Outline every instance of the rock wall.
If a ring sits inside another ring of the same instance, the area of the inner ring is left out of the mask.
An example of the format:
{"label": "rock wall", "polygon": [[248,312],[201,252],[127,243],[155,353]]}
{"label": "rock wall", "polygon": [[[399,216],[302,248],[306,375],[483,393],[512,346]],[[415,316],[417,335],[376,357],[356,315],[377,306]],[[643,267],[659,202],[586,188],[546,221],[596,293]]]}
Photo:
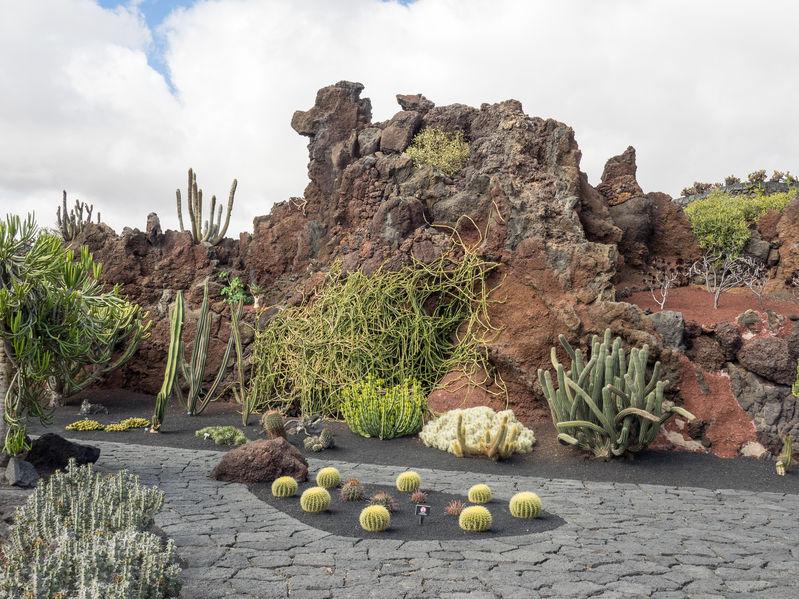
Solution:
{"label": "rock wall", "polygon": [[[119,237],[102,225],[88,227],[82,239],[106,266],[105,280],[122,285],[125,294],[148,308],[155,321],[153,336],[134,360],[108,383],[153,393],[159,388],[167,337],[166,311],[176,289],[185,289],[191,310],[199,306],[201,281],[219,270],[228,270],[266,289],[265,303],[297,303],[312,293],[333,261],[340,261],[344,270],[372,272],[381,265],[400,266],[415,258],[429,263],[451,247],[455,235],[485,256],[502,264],[491,280],[496,286],[490,317],[501,330],[489,347],[490,360],[508,385],[510,405],[522,419],[548,418],[548,411],[537,385],[536,369],[549,366],[549,352],[562,332],[575,344],[608,327],[632,344],[650,343],[653,357],[664,361],[674,397],[678,398],[686,358],[681,347],[670,345],[638,307],[616,300],[615,283],[624,269],[639,269],[654,256],[690,258],[699,252],[681,208],[665,194],[643,193],[635,178],[635,151],[631,148],[608,162],[600,186],[593,188],[580,168],[580,152],[571,128],[557,121],[527,116],[515,99],[476,108],[457,104],[439,107],[421,95],[398,95],[399,110],[388,122],[372,123],[370,100],[361,97],[362,84],[343,82],[319,90],[314,106],[294,114],[291,127],[309,139],[309,182],[303,195],[275,205],[269,214],[255,219],[253,234],[215,246],[193,245],[188,233],[162,232],[153,218],[145,232],[125,230]],[[467,165],[453,177],[417,164],[403,153],[417,131],[426,126],[462,132],[471,147]],[[448,407],[462,402],[465,397],[486,398],[482,389],[467,389],[454,396],[441,389],[434,398]],[[218,362],[227,332],[215,330],[211,357]],[[671,439],[682,438],[713,438],[704,431],[672,431]],[[213,310],[224,312],[216,280],[212,286]],[[446,380],[461,376],[453,371]]]}

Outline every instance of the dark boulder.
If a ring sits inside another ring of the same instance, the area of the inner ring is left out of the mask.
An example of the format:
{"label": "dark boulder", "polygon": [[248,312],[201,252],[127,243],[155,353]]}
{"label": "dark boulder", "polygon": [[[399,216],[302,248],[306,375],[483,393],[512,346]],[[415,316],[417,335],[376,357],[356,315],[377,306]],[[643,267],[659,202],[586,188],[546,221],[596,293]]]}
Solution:
{"label": "dark boulder", "polygon": [[794,381],[796,374],[796,363],[790,356],[788,344],[785,339],[777,337],[763,337],[747,342],[737,354],[739,363],[745,368],[769,381],[784,385],[789,385]]}
{"label": "dark boulder", "polygon": [[17,457],[11,457],[6,468],[5,475],[6,481],[9,485],[24,488],[29,488],[34,486],[39,478],[39,476],[33,465],[28,462]]}
{"label": "dark boulder", "polygon": [[283,438],[276,438],[250,442],[227,452],[211,473],[211,477],[220,480],[229,482],[250,483],[270,482],[281,476],[290,476],[299,481],[307,480],[308,470],[308,464],[300,451]]}
{"label": "dark boulder", "polygon": [[78,465],[97,462],[100,455],[100,449],[93,446],[74,443],[56,434],[47,433],[34,440],[25,458],[41,473],[50,473],[58,469],[64,470],[67,466],[70,458],[74,458]]}

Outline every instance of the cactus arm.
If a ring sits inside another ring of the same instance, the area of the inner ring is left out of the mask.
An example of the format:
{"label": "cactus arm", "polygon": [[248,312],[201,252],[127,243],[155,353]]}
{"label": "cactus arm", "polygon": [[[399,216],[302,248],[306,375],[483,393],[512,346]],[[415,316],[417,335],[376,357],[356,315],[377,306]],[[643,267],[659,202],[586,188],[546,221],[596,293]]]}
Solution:
{"label": "cactus arm", "polygon": [[576,356],[575,351],[572,347],[568,342],[565,336],[561,334],[557,337],[561,345],[567,353],[572,363],[575,361]]}
{"label": "cactus arm", "polygon": [[598,408],[592,397],[581,388],[572,380],[567,378],[566,381],[579,396],[583,398],[585,402],[600,422],[605,428],[607,432],[612,433],[612,424],[606,420],[604,413]]}
{"label": "cactus arm", "polygon": [[176,191],[176,205],[180,231],[183,232],[185,231],[182,212],[182,200],[181,195],[179,187]]}
{"label": "cactus arm", "polygon": [[178,291],[171,315],[170,340],[163,383],[161,388],[156,398],[155,410],[152,418],[150,432],[159,432],[162,424],[167,402],[172,392],[177,372],[177,365],[181,344],[181,336],[183,325],[184,305],[182,291]]}
{"label": "cactus arm", "polygon": [[237,179],[234,179],[231,185],[226,211],[226,215],[224,224],[221,230],[218,231],[218,238],[220,239],[224,238],[227,232],[234,203],[234,200],[237,187]]}
{"label": "cactus arm", "polygon": [[586,428],[602,435],[605,435],[607,431],[603,428],[592,422],[585,420],[576,420],[572,421],[564,421],[556,424],[557,430],[573,428]]}
{"label": "cactus arm", "polygon": [[659,423],[660,419],[656,416],[642,409],[633,407],[628,407],[617,414],[616,419],[615,417],[616,422],[619,422],[628,416],[633,415],[638,416],[642,418],[651,422]]}
{"label": "cactus arm", "polygon": [[658,382],[661,372],[661,364],[658,360],[653,367],[653,373],[651,378],[644,392],[646,396],[647,395],[654,390]]}

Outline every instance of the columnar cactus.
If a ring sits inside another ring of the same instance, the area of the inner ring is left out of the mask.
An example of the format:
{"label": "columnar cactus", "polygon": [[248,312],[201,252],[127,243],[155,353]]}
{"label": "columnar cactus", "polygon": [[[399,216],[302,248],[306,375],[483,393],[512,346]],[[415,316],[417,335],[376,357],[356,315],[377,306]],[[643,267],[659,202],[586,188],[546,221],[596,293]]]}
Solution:
{"label": "columnar cactus", "polygon": [[390,512],[383,506],[377,505],[372,505],[364,508],[360,513],[359,520],[361,527],[368,532],[383,532],[390,526],[391,516]]}
{"label": "columnar cactus", "polygon": [[[228,228],[238,181],[234,179],[229,192],[225,221],[223,227],[221,222],[222,214],[222,205],[217,206],[216,195],[212,196],[210,208],[210,217],[203,222],[202,214],[203,206],[202,189],[198,188],[196,175],[190,167],[188,174],[188,195],[187,202],[189,215],[191,223],[191,233],[195,243],[207,242],[212,245],[216,245],[224,238]],[[182,201],[180,189],[176,189],[176,196],[177,212],[181,231],[185,231],[182,213]]]}
{"label": "columnar cactus", "polygon": [[470,532],[483,532],[489,530],[492,524],[492,516],[488,509],[482,506],[468,506],[460,513],[459,520],[459,525],[461,529]]}
{"label": "columnar cactus", "polygon": [[421,485],[421,477],[416,471],[407,471],[399,474],[396,480],[396,487],[398,491],[405,493],[412,493],[418,490]]}
{"label": "columnar cactus", "polygon": [[484,504],[490,502],[492,498],[492,492],[489,486],[485,484],[476,484],[471,487],[468,492],[468,500],[473,503]]}
{"label": "columnar cactus", "polygon": [[316,478],[317,485],[326,489],[337,488],[341,482],[340,472],[335,467],[325,467],[318,472]]}
{"label": "columnar cactus", "polygon": [[282,498],[290,497],[295,495],[298,489],[298,483],[293,477],[287,476],[277,478],[273,482],[271,488],[272,495],[275,497]]}
{"label": "columnar cactus", "polygon": [[319,513],[325,511],[329,508],[331,501],[331,497],[327,489],[320,487],[311,487],[303,492],[300,499],[300,506],[303,511],[311,513]]}
{"label": "columnar cactus", "polygon": [[[58,207],[57,212],[57,224],[64,241],[72,241],[84,229],[86,225],[92,222],[92,213],[94,209],[93,205],[82,202],[76,199],[74,208],[68,210],[67,205],[67,193],[64,189],[62,200],[62,206]],[[101,216],[98,211],[96,222],[99,224]],[[87,213],[84,219],[84,211]]]}
{"label": "columnar cactus", "polygon": [[509,508],[511,515],[517,518],[526,519],[532,519],[537,518],[540,513],[542,505],[540,498],[536,493],[530,492],[521,492],[514,495],[509,502]]}
{"label": "columnar cactus", "polygon": [[661,367],[659,362],[655,362],[651,377],[647,377],[648,345],[640,349],[634,348],[627,354],[619,337],[612,341],[611,330],[607,329],[602,340],[596,336],[592,337],[590,357],[587,361],[581,350],[572,348],[563,335],[559,337],[560,343],[571,359],[571,367],[568,371],[558,360],[556,348],[551,349],[551,361],[556,371],[557,389],[549,371],[538,370],[539,381],[552,413],[553,422],[559,432],[558,439],[561,443],[576,446],[603,458],[626,455],[642,450],[654,440],[664,422],[676,414],[690,421],[695,418],[691,413],[664,400],[664,390],[669,381],[659,380]]}

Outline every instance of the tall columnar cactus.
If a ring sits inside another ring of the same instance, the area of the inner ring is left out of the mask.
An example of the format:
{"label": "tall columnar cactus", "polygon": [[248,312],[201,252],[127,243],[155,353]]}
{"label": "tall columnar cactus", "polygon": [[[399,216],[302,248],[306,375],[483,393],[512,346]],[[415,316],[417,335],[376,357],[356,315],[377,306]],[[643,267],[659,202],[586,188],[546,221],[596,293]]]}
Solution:
{"label": "tall columnar cactus", "polygon": [[[190,167],[188,174],[187,204],[191,225],[191,232],[195,243],[206,242],[212,245],[216,245],[224,238],[228,228],[238,181],[233,179],[229,194],[224,225],[222,225],[222,204],[217,205],[216,195],[212,196],[209,217],[203,224],[203,206],[202,189],[198,188],[196,175]],[[176,196],[177,212],[181,231],[185,231],[182,212],[182,201],[180,189],[176,189]]]}
{"label": "tall columnar cactus", "polygon": [[163,421],[168,401],[172,394],[172,390],[178,373],[181,354],[181,336],[183,327],[184,305],[182,291],[177,291],[176,300],[170,314],[170,339],[164,377],[161,388],[157,394],[154,412],[151,422],[150,432],[159,432]]}
{"label": "tall columnar cactus", "polygon": [[[85,227],[85,225],[92,222],[93,205],[85,203],[76,199],[74,208],[67,209],[67,193],[64,189],[62,199],[62,205],[57,208],[57,224],[64,241],[72,241]],[[98,211],[96,222],[100,223],[101,216]]]}
{"label": "tall columnar cactus", "polygon": [[569,371],[558,361],[555,347],[551,351],[551,361],[556,371],[557,389],[554,385],[549,371],[538,370],[539,381],[552,413],[553,422],[559,432],[558,439],[561,443],[576,446],[604,458],[635,453],[647,447],[654,439],[663,423],[676,414],[690,421],[695,419],[691,413],[664,400],[664,390],[669,381],[660,380],[660,362],[655,362],[651,377],[647,378],[648,346],[631,349],[628,356],[619,338],[612,340],[609,328],[601,341],[596,335],[592,337],[590,358],[586,359],[581,350],[572,348],[563,335],[558,338],[572,362]]}

